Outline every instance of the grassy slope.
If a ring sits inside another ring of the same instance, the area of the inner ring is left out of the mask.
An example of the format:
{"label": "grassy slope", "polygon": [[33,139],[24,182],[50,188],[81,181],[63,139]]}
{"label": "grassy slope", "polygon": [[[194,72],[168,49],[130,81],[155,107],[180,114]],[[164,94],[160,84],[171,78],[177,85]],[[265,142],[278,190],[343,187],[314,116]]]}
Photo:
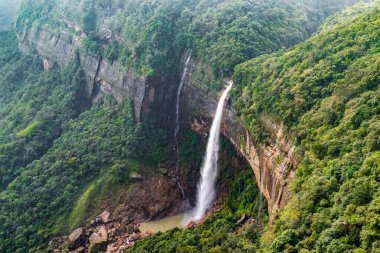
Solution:
{"label": "grassy slope", "polygon": [[267,137],[261,134],[264,130],[260,122],[260,115],[271,115],[278,120],[284,122],[288,128],[295,136],[300,149],[300,164],[295,181],[292,185],[293,196],[287,207],[279,213],[275,226],[266,233],[262,240],[264,251],[281,252],[376,252],[380,245],[380,138],[380,89],[380,7],[361,13],[357,17],[326,29],[311,39],[287,51],[257,58],[238,66],[235,73],[236,86],[234,92],[235,104],[253,135],[260,141]]}

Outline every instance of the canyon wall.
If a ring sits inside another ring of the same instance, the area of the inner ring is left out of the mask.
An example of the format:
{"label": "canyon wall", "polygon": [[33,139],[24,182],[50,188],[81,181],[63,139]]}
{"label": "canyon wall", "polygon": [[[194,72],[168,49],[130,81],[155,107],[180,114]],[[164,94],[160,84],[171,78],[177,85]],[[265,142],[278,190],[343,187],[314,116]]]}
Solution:
{"label": "canyon wall", "polygon": [[[52,64],[56,63],[62,68],[70,64],[75,56],[76,49],[79,53],[80,62],[85,78],[86,91],[89,102],[93,103],[105,95],[113,96],[118,103],[126,97],[133,99],[137,121],[142,120],[151,110],[152,103],[160,116],[164,126],[171,127],[172,113],[174,116],[175,95],[182,65],[185,57],[181,58],[178,65],[177,73],[173,73],[171,77],[161,77],[149,79],[138,75],[131,70],[127,69],[117,62],[110,62],[97,55],[93,55],[81,49],[81,39],[86,35],[72,35],[68,29],[56,30],[46,25],[37,28],[25,29],[18,33],[20,51],[26,54],[31,50],[35,50],[43,62],[46,72]],[[253,170],[260,189],[268,202],[269,215],[275,210],[284,206],[289,198],[288,186],[294,175],[296,164],[293,155],[294,147],[285,137],[282,125],[272,123],[268,120],[267,125],[273,134],[272,142],[267,146],[254,143],[240,118],[236,114],[234,110],[227,105],[225,112],[225,118],[222,132],[249,163]],[[192,129],[202,134],[207,135],[217,104],[219,96],[213,93],[207,94],[200,88],[192,84],[191,73],[196,67],[196,63],[191,63],[190,74],[186,76],[181,105],[181,124],[190,124]],[[118,38],[115,35],[103,32],[104,39]]]}
{"label": "canyon wall", "polygon": [[[75,52],[79,53],[81,66],[85,77],[86,93],[89,103],[93,103],[105,95],[109,95],[114,97],[116,101],[120,102],[123,98],[128,97],[133,100],[135,109],[135,114],[138,121],[142,120],[151,110],[150,104],[155,103],[160,105],[160,108],[168,109],[172,106],[166,101],[171,101],[170,96],[174,95],[175,89],[170,87],[173,82],[172,78],[175,80],[177,76],[172,77],[148,78],[138,75],[132,70],[126,68],[116,61],[110,62],[98,55],[94,55],[88,52],[82,51],[81,42],[85,35],[72,34],[72,30],[63,28],[59,31],[47,25],[43,25],[38,28],[24,29],[18,32],[19,46],[22,53],[27,54],[32,50],[35,50],[42,61],[46,72],[52,64],[56,63],[62,68],[66,66],[72,62],[75,56]],[[115,36],[108,36],[111,39]]]}
{"label": "canyon wall", "polygon": [[[265,126],[272,135],[269,145],[266,145],[254,143],[253,138],[245,127],[242,121],[231,106],[228,101],[225,106],[224,119],[222,127],[222,132],[232,143],[239,152],[248,162],[253,170],[258,186],[268,202],[268,209],[270,217],[273,218],[273,214],[275,210],[285,206],[290,197],[290,193],[288,187],[294,176],[297,165],[295,160],[294,153],[295,148],[289,140],[287,140],[283,125],[271,122],[270,119],[266,119]],[[185,96],[183,102],[189,123],[192,129],[204,135],[207,135],[216,109],[220,94],[216,94],[211,92],[207,94],[206,92],[192,84],[191,79],[188,79],[185,85],[184,92]]]}

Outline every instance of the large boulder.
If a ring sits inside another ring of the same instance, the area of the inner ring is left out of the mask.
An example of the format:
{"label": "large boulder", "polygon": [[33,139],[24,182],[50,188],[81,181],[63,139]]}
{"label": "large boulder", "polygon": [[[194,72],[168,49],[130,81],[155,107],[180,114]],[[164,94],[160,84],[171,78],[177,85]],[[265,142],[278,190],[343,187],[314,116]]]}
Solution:
{"label": "large boulder", "polygon": [[96,253],[100,251],[106,251],[107,247],[108,234],[106,229],[105,226],[101,226],[90,236],[89,241],[90,242],[89,251],[91,253]]}
{"label": "large boulder", "polygon": [[111,213],[107,211],[103,211],[98,217],[100,218],[103,223],[107,223],[109,220],[110,214]]}
{"label": "large boulder", "polygon": [[82,227],[75,229],[69,236],[69,249],[72,250],[76,249],[83,245],[85,245],[87,237],[85,233],[85,231],[83,227]]}

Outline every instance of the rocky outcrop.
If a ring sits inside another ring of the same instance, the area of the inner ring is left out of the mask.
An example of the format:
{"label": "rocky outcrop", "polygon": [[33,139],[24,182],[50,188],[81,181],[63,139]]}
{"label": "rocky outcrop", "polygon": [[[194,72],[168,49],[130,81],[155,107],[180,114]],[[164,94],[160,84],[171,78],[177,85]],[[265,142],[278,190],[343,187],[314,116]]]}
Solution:
{"label": "rocky outcrop", "polygon": [[73,230],[69,236],[64,236],[52,239],[49,245],[52,251],[59,253],[68,252],[100,252],[117,253],[122,252],[133,245],[135,241],[142,239],[146,235],[140,232],[138,228],[139,223],[164,217],[175,215],[184,211],[186,207],[186,201],[183,200],[181,192],[176,183],[175,175],[173,169],[167,168],[164,175],[158,167],[155,172],[148,171],[139,175],[138,179],[131,185],[122,192],[111,192],[117,196],[110,197],[110,201],[103,203],[97,202],[98,207],[108,208],[91,220],[88,220],[88,225]]}
{"label": "rocky outcrop", "polygon": [[117,62],[110,62],[99,56],[88,53],[81,50],[81,40],[86,36],[83,34],[73,33],[69,28],[58,31],[47,25],[44,25],[38,28],[25,29],[18,33],[19,43],[19,47],[22,53],[26,54],[35,49],[38,55],[41,59],[46,70],[55,62],[62,68],[71,63],[75,55],[76,49],[80,54],[80,62],[85,78],[86,91],[89,102],[95,102],[104,95],[108,95],[112,96],[119,102],[123,100],[126,96],[133,100],[135,108],[135,114],[138,121],[149,112],[149,103],[155,101],[154,90],[157,89],[154,82],[151,82],[144,77],[138,75],[131,70],[127,69]]}
{"label": "rocky outcrop", "polygon": [[[228,101],[225,110],[224,122],[222,126],[222,132],[233,144],[240,153],[248,162],[252,168],[260,190],[267,200],[269,214],[271,217],[275,210],[284,206],[289,199],[290,195],[288,187],[294,176],[294,172],[297,166],[294,156],[294,147],[291,142],[286,139],[284,132],[284,126],[280,124],[276,124],[267,119],[265,123],[267,128],[273,135],[269,145],[258,144],[253,142],[253,139],[241,120],[230,106]],[[187,117],[192,129],[206,136],[215,113],[219,97],[218,94],[209,93],[208,94],[192,84],[190,79],[184,88],[185,98],[184,104]]]}

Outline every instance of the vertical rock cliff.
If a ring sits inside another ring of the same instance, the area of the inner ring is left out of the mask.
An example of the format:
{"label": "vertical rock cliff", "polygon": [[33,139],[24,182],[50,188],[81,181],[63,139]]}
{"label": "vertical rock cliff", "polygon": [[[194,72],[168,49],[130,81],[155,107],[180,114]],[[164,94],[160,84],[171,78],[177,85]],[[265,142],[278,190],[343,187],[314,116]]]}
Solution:
{"label": "vertical rock cliff", "polygon": [[[119,102],[127,97],[133,100],[136,118],[140,122],[152,109],[152,105],[164,123],[169,127],[174,104],[175,84],[180,74],[176,73],[168,77],[147,78],[136,74],[133,70],[127,69],[116,61],[110,62],[97,55],[93,55],[81,49],[81,39],[87,35],[73,35],[67,30],[57,31],[47,25],[36,28],[26,29],[18,33],[20,50],[25,54],[34,49],[43,62],[46,72],[52,64],[56,63],[61,67],[68,65],[73,60],[75,53],[79,52],[81,66],[85,76],[86,96],[89,103],[94,103],[105,95],[109,95]],[[260,189],[268,202],[269,213],[285,205],[289,197],[288,185],[293,177],[296,164],[293,155],[294,146],[286,139],[281,125],[268,122],[268,126],[274,134],[271,143],[267,146],[254,143],[240,118],[235,114],[234,110],[227,105],[223,127],[223,133],[234,145],[241,154],[249,163],[253,170]],[[192,128],[201,133],[205,134],[210,124],[217,105],[218,95],[213,93],[207,94],[200,88],[192,84],[191,78],[186,78],[181,108],[181,124],[189,122]],[[179,60],[178,69],[183,65],[184,57]],[[197,67],[194,62],[190,68],[190,73]],[[108,38],[115,38],[113,34]]]}
{"label": "vertical rock cliff", "polygon": [[[89,104],[95,102],[105,95],[113,96],[118,103],[127,97],[133,100],[134,104],[136,118],[139,122],[152,111],[152,105],[155,104],[154,109],[158,109],[162,111],[166,110],[170,111],[173,105],[170,98],[174,96],[175,88],[175,83],[178,78],[176,73],[170,76],[149,78],[136,74],[136,72],[123,66],[117,61],[111,62],[98,55],[92,54],[83,50],[81,41],[86,35],[83,33],[73,35],[69,29],[63,29],[58,31],[48,25],[43,25],[38,28],[24,29],[18,33],[19,43],[19,47],[22,53],[26,54],[33,50],[37,53],[47,71],[52,64],[57,63],[60,67],[64,67],[71,63],[77,51],[80,57],[80,62],[85,78],[86,93]],[[167,123],[168,119],[164,117],[162,121]]]}
{"label": "vertical rock cliff", "polygon": [[[252,168],[260,190],[265,197],[268,203],[268,210],[271,217],[275,210],[285,206],[290,196],[288,187],[294,176],[294,172],[297,166],[294,155],[294,146],[291,141],[287,140],[283,125],[272,122],[267,118],[265,126],[272,134],[270,143],[267,145],[254,143],[253,139],[241,120],[228,102],[225,108],[224,122],[222,126],[222,132],[231,142],[243,157],[245,158]],[[185,94],[183,103],[186,111],[186,118],[192,129],[206,136],[215,112],[219,95],[212,92],[207,93],[203,89],[195,86],[190,79],[185,83],[184,94]],[[197,68],[194,62],[192,68]]]}

